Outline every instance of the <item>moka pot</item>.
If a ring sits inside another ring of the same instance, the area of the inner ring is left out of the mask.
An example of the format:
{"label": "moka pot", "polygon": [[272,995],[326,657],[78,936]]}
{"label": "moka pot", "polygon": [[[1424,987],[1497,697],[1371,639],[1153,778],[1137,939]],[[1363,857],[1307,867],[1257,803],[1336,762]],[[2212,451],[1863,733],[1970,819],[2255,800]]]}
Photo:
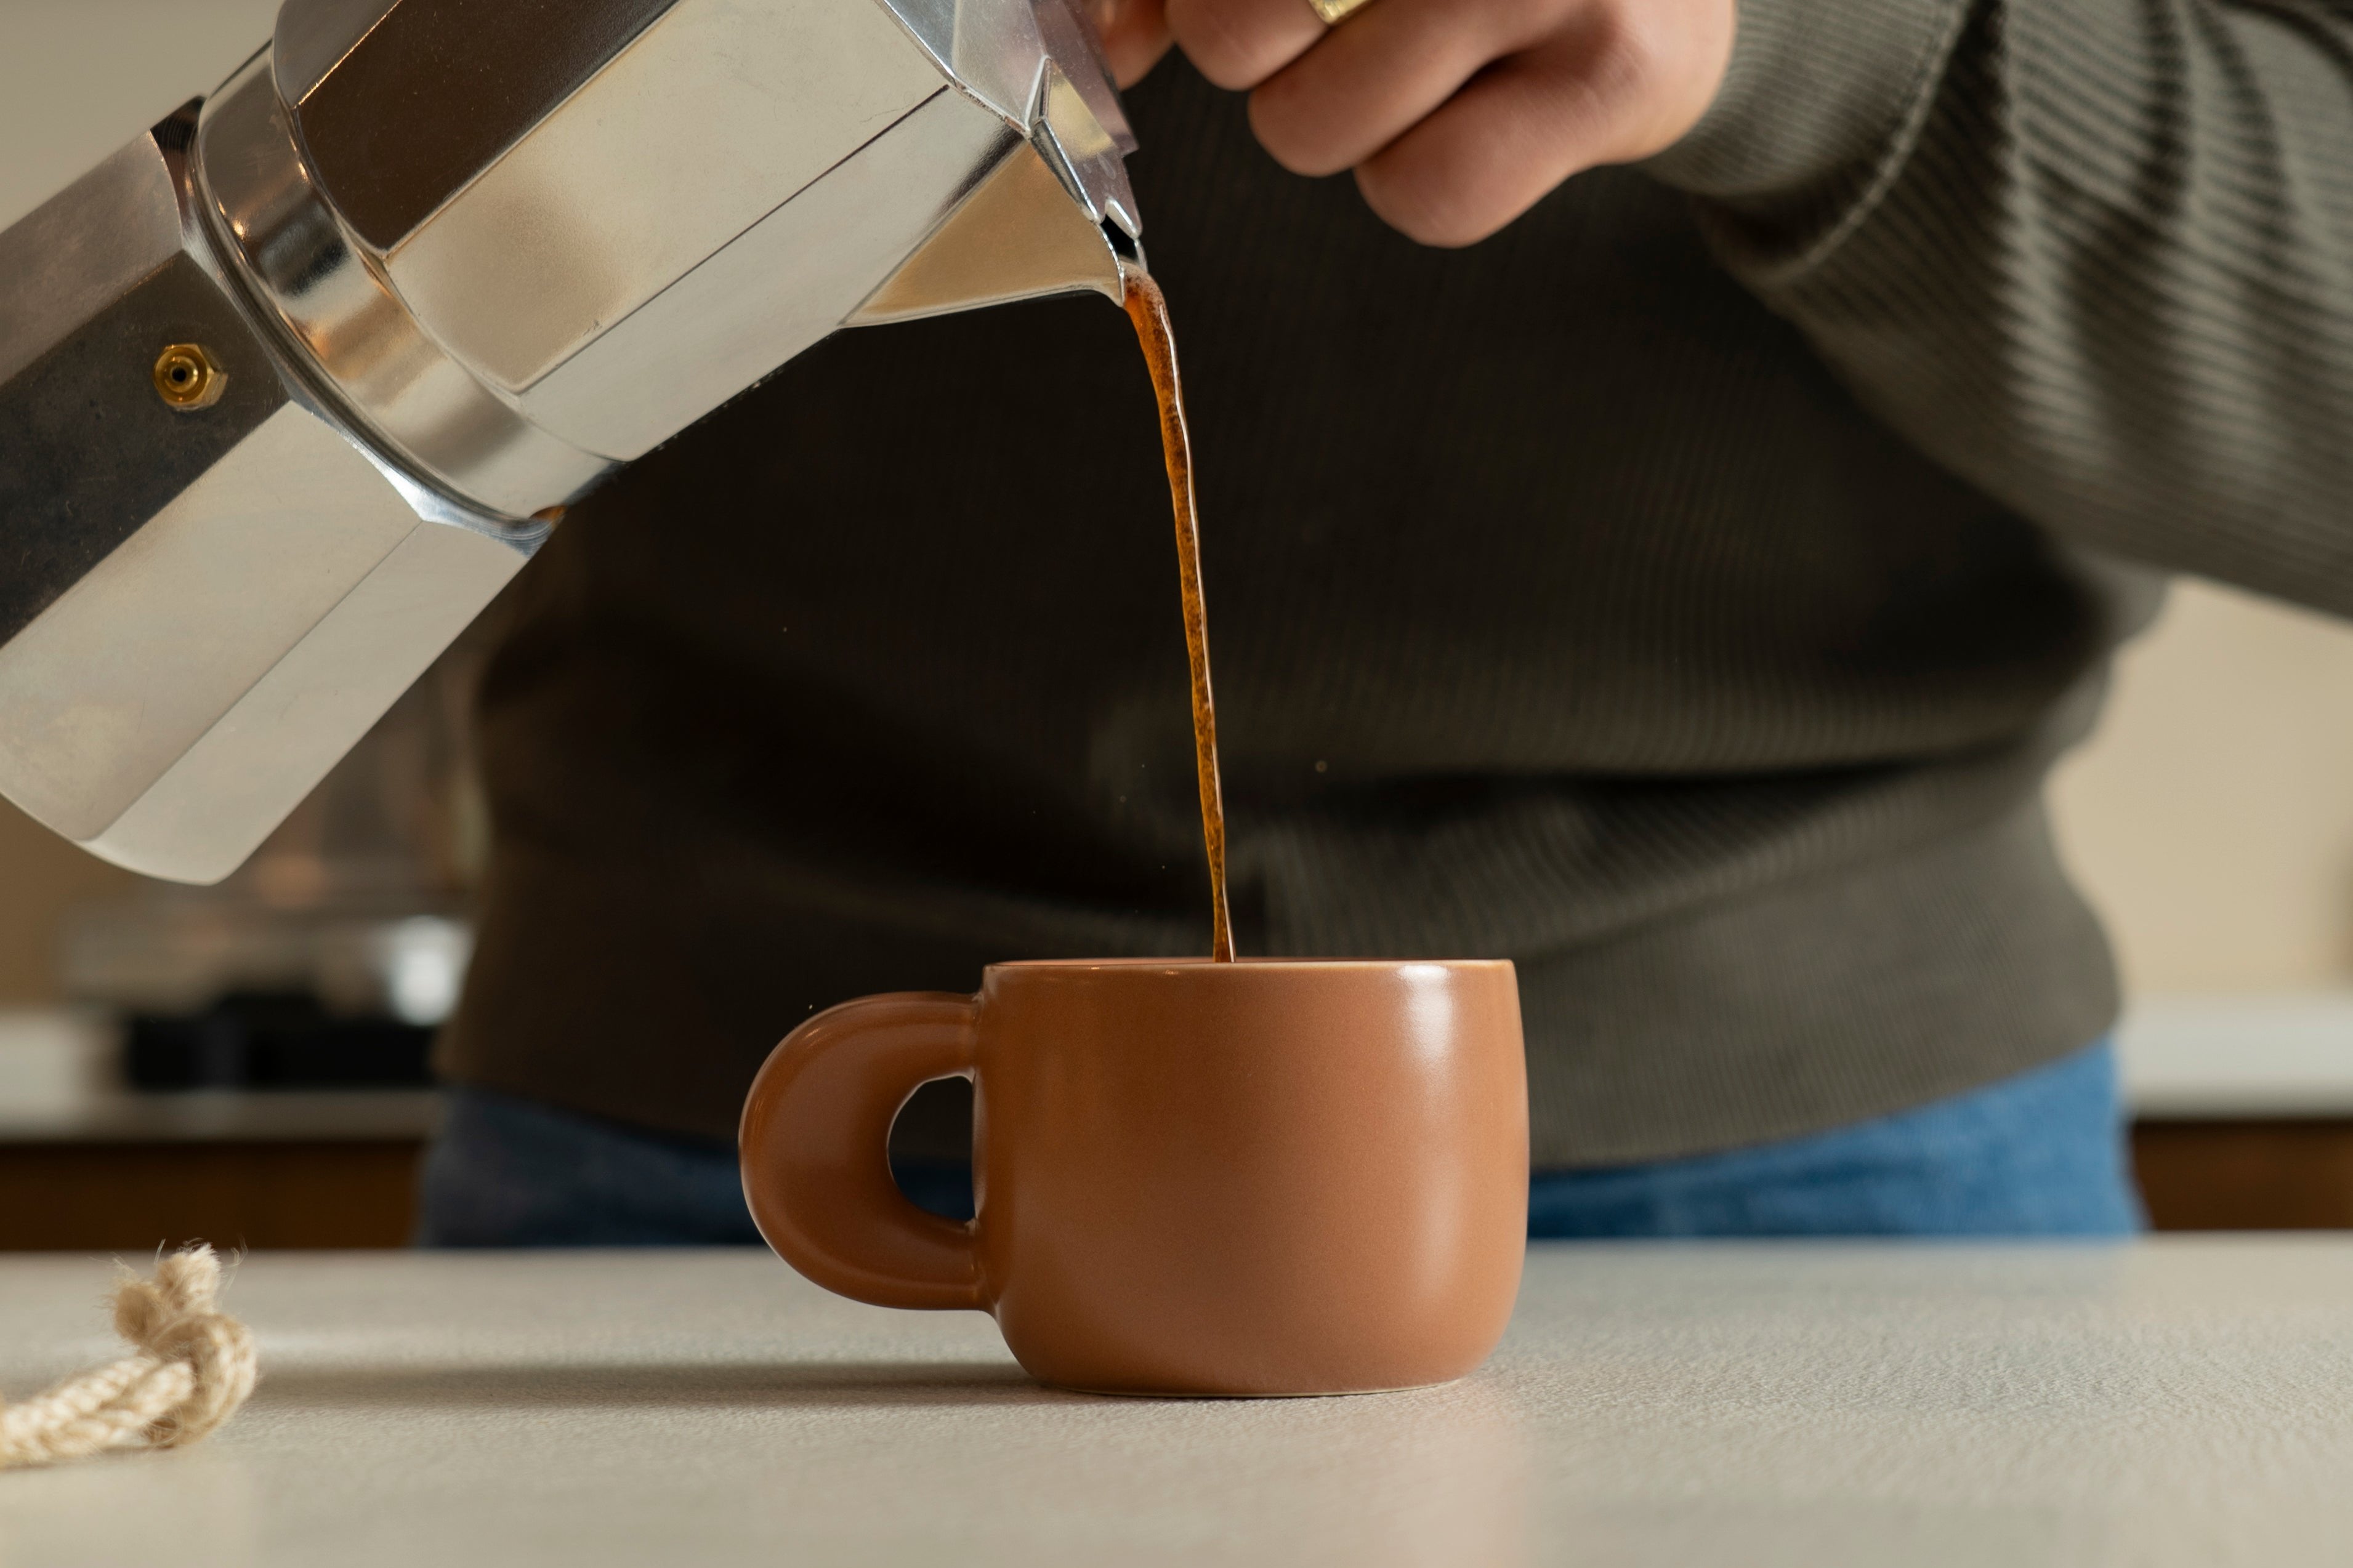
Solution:
{"label": "moka pot", "polygon": [[1122,160],[1134,144],[1089,28],[1059,0],[288,0],[270,44],[210,97],[184,108],[0,236],[0,795],[98,856],[153,876],[205,883],[232,871],[524,563],[570,501],[838,329],[1075,289],[1117,298],[1141,228]]}

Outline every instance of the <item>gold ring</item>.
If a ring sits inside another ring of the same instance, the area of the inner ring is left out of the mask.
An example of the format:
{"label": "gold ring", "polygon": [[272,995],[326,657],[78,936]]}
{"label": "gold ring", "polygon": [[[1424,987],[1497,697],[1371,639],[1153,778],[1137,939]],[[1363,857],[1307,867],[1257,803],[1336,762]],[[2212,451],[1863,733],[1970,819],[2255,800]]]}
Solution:
{"label": "gold ring", "polygon": [[1308,4],[1323,22],[1328,26],[1335,26],[1368,4],[1371,0],[1307,0]]}

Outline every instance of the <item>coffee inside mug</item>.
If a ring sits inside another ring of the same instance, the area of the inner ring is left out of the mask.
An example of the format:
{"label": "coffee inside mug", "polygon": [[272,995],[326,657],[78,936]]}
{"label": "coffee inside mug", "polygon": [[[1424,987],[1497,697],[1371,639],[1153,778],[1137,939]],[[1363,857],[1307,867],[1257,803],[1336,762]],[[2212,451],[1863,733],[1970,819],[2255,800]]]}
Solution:
{"label": "coffee inside mug", "polygon": [[[1253,1395],[1360,1392],[1446,1382],[1477,1366],[1498,1341],[1515,1299],[1525,1243],[1527,1142],[1525,1071],[1514,972],[1507,961],[1113,960],[991,965],[976,996],[913,992],[861,998],[813,1016],[776,1047],[754,1080],[741,1127],[745,1195],[763,1235],[786,1261],[826,1288],[878,1305],[990,1310],[1026,1371],[1060,1386],[1125,1394]],[[976,1218],[964,1225],[918,1210],[892,1183],[886,1141],[895,1112],[923,1082],[960,1074],[974,1079]]]}

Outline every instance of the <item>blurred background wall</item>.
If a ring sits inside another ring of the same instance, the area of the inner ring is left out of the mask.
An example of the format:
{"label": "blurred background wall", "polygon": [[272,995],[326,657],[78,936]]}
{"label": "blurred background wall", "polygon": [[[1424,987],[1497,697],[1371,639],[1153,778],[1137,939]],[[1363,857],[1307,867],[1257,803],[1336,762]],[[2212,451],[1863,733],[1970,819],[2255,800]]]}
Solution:
{"label": "blurred background wall", "polygon": [[2353,628],[2331,619],[2202,583],[2182,582],[2154,632],[2126,650],[2119,664],[2116,695],[2099,732],[2059,771],[2052,793],[2069,859],[2114,932],[2129,989],[2139,994],[2306,992],[2345,985],[2353,976]]}

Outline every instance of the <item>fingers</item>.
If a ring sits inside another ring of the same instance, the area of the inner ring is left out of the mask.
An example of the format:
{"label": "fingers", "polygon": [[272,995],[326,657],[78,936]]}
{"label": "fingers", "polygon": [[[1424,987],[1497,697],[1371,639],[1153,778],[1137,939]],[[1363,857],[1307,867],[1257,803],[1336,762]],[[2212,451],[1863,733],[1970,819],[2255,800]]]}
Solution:
{"label": "fingers", "polygon": [[1695,124],[1723,82],[1736,16],[1733,0],[1377,0],[1328,29],[1305,0],[1164,0],[1167,29],[1207,78],[1227,88],[1251,89],[1252,128],[1272,157],[1296,173],[1319,176],[1354,166],[1366,200],[1382,217],[1412,237],[1435,245],[1468,245],[1500,228],[1570,175],[1599,163],[1631,161],[1666,148]]}
{"label": "fingers", "polygon": [[1163,0],[1086,0],[1083,9],[1103,45],[1104,56],[1118,87],[1123,90],[1139,81],[1166,52],[1172,42]]}
{"label": "fingers", "polygon": [[1499,230],[1569,176],[1599,164],[1635,161],[1668,148],[1699,121],[1721,82],[1731,54],[1731,18],[1706,5],[1658,0],[1630,23],[1625,10],[1595,8],[1580,24],[1487,68],[1440,109],[1356,167],[1359,189],[1377,215],[1410,237],[1433,246],[1468,246]]}
{"label": "fingers", "polygon": [[1496,63],[1437,111],[1356,167],[1356,181],[1368,205],[1388,226],[1426,245],[1473,245],[1519,216],[1567,177],[1610,159],[1621,137],[1623,110],[1635,100],[1635,83],[1621,60],[1593,38],[1567,35]]}
{"label": "fingers", "polygon": [[1166,18],[1175,38],[1204,77],[1218,86],[1235,90],[1251,89],[1314,47],[1330,31],[1305,0],[1166,0]]}
{"label": "fingers", "polygon": [[[1439,108],[1491,61],[1532,47],[1573,20],[1587,0],[1374,0],[1312,49],[1259,87],[1250,104],[1253,129],[1271,154],[1295,173],[1317,176],[1350,168],[1377,153]],[[1307,0],[1291,0],[1302,12]]]}

